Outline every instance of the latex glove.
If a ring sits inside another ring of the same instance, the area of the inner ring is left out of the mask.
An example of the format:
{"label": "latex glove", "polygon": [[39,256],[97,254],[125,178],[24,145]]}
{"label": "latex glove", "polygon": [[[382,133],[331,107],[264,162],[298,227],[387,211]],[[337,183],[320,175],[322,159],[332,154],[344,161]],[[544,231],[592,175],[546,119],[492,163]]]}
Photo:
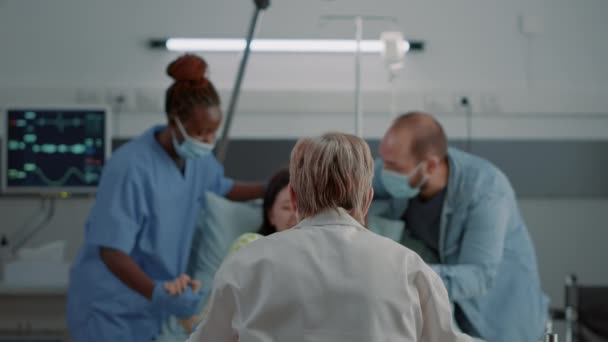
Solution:
{"label": "latex glove", "polygon": [[152,299],[152,304],[157,310],[175,315],[179,318],[189,318],[196,314],[201,300],[202,296],[193,292],[192,288],[189,285],[182,293],[177,296],[173,296],[166,290],[163,282],[157,282],[154,289]]}

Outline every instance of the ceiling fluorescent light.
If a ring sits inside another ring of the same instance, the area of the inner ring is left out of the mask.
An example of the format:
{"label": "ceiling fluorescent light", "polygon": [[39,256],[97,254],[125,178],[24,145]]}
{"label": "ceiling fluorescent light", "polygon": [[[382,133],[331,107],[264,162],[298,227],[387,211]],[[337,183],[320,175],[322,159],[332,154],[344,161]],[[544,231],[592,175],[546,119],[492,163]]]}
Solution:
{"label": "ceiling fluorescent light", "polygon": [[[251,44],[251,50],[254,52],[276,52],[299,53],[352,53],[356,52],[357,44],[356,40],[337,40],[321,39],[317,40],[307,39],[254,39]],[[163,48],[171,51],[188,52],[196,51],[219,52],[239,52],[244,50],[246,42],[244,39],[210,39],[188,38],[171,38],[162,40],[157,39],[150,41],[150,46],[154,48]],[[361,43],[361,52],[366,53],[379,53],[383,51],[384,47],[382,40],[363,40]],[[423,46],[423,42],[412,42],[404,41],[403,48],[405,53],[411,50],[422,50]]]}

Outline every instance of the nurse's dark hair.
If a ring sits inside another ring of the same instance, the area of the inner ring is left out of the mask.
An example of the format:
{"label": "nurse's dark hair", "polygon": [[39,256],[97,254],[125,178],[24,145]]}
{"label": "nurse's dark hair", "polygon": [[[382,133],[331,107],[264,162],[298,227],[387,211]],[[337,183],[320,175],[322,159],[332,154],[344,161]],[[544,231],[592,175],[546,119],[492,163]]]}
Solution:
{"label": "nurse's dark hair", "polygon": [[412,148],[412,152],[418,160],[422,160],[429,156],[436,156],[443,159],[447,157],[448,145],[446,133],[440,123],[430,114],[422,112],[408,112],[398,117],[392,125],[396,128],[408,128],[407,133],[413,135]]}
{"label": "nurse's dark hair", "polygon": [[279,193],[288,186],[290,180],[289,169],[285,168],[280,170],[273,175],[269,182],[264,195],[263,204],[263,223],[259,229],[258,233],[262,235],[267,236],[277,232],[276,228],[270,221],[269,215]]}
{"label": "nurse's dark hair", "polygon": [[208,108],[220,105],[220,98],[213,84],[207,79],[206,75],[208,66],[205,60],[195,55],[190,54],[186,54],[173,61],[167,68],[167,73],[174,81],[172,85],[166,90],[165,107],[165,111],[168,116],[177,115],[181,120],[186,121],[193,109],[198,106],[202,106]]}

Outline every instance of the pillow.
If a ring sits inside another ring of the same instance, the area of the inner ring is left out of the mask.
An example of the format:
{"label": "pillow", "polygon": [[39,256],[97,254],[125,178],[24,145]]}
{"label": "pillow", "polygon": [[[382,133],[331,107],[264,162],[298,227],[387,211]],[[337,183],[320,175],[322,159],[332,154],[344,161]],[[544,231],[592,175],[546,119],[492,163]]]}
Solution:
{"label": "pillow", "polygon": [[391,205],[391,204],[390,200],[380,199],[374,199],[371,204],[368,213],[368,215],[376,215],[378,216],[390,211]]}
{"label": "pillow", "polygon": [[262,223],[262,208],[260,204],[244,202],[233,202],[208,191],[205,195],[206,208],[201,212],[192,243],[188,272],[192,277],[201,281],[201,293],[205,299],[212,288],[213,279],[216,272],[227,255],[231,246],[237,238],[243,234],[257,231]]}
{"label": "pillow", "polygon": [[428,264],[439,263],[438,255],[429,248],[420,240],[412,236],[405,228],[405,223],[401,220],[394,220],[376,215],[369,215],[367,219],[367,225],[369,230],[375,233],[388,238],[408,248],[416,253]]}
{"label": "pillow", "polygon": [[400,220],[393,220],[385,218],[380,216],[374,215],[368,215],[367,220],[367,228],[371,231],[375,233],[388,238],[398,243],[401,243],[401,240],[404,233],[404,222]]}

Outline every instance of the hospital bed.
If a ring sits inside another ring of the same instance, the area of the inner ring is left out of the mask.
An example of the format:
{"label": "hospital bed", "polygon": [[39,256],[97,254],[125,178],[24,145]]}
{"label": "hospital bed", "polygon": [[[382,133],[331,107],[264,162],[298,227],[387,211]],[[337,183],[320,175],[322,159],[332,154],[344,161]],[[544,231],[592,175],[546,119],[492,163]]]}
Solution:
{"label": "hospital bed", "polygon": [[565,334],[559,341],[572,342],[608,342],[608,287],[604,286],[596,286],[582,285],[578,283],[576,275],[570,275],[566,278],[565,287],[565,307],[562,309],[551,309],[551,316],[553,321],[565,321],[565,325],[566,329]]}
{"label": "hospital bed", "polygon": [[[201,281],[201,290],[204,299],[208,296],[211,290],[214,275],[229,251],[231,245],[242,234],[256,232],[262,223],[262,207],[260,202],[247,203],[233,202],[212,193],[205,194],[206,208],[200,215],[193,241],[192,250],[188,269],[188,273],[194,278]],[[368,228],[372,231],[393,240],[404,244],[416,252],[428,263],[438,262],[432,252],[425,247],[423,243],[409,236],[404,229],[403,221],[386,219],[375,214],[383,211],[389,203],[381,201],[374,201],[368,217]],[[156,341],[164,342],[185,341],[187,335],[175,317],[171,317],[163,326],[161,334]],[[202,312],[205,304],[203,299],[199,312]]]}

